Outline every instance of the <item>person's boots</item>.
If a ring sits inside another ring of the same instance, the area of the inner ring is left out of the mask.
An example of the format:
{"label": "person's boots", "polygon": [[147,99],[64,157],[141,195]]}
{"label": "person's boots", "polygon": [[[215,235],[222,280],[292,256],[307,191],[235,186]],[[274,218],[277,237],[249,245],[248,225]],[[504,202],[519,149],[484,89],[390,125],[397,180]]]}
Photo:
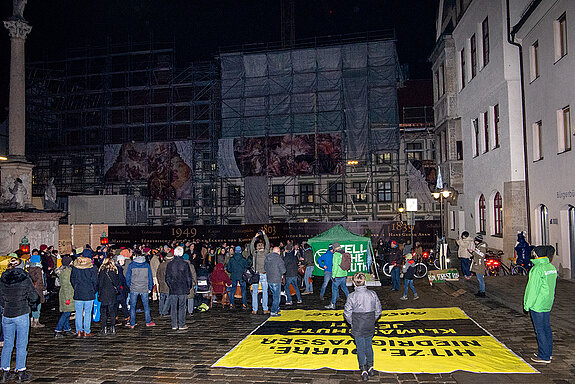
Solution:
{"label": "person's boots", "polygon": [[0,383],[6,383],[10,381],[11,379],[12,373],[8,370],[2,370],[2,373],[0,377]]}
{"label": "person's boots", "polygon": [[368,363],[367,366],[367,371],[369,376],[373,376],[375,375],[375,371],[373,367],[373,363]]}
{"label": "person's boots", "polygon": [[100,333],[101,336],[107,336],[108,334],[108,329],[106,325],[102,325],[102,327]]}
{"label": "person's boots", "polygon": [[39,324],[39,319],[35,319],[36,321],[36,328],[41,328],[45,327],[45,325],[40,323]]}
{"label": "person's boots", "polygon": [[20,383],[24,382],[28,382],[32,380],[32,376],[29,374],[28,374],[26,370],[22,370],[17,372],[17,382]]}
{"label": "person's boots", "polygon": [[367,370],[367,366],[362,366],[361,369],[361,376],[363,381],[368,381],[369,377],[368,371]]}
{"label": "person's boots", "polygon": [[31,318],[30,323],[30,327],[32,328],[36,328],[36,320],[35,318]]}
{"label": "person's boots", "polygon": [[109,334],[112,336],[115,336],[116,334],[115,325],[112,325],[109,330]]}

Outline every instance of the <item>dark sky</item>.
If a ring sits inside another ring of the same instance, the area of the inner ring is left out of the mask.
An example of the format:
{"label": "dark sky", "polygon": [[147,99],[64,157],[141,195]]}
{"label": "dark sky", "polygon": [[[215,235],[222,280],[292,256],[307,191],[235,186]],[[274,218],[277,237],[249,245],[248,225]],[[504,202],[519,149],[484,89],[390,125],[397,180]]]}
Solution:
{"label": "dark sky", "polygon": [[[175,41],[178,57],[178,65],[184,67],[188,62],[211,58],[218,48],[253,43],[275,42],[280,40],[280,0],[75,0],[29,0],[24,15],[33,27],[27,42],[27,60],[64,57],[66,49],[90,44],[103,45],[108,37],[113,42],[126,41],[130,35],[134,41],[147,40],[152,33],[156,41]],[[296,39],[371,31],[394,28],[398,39],[397,47],[401,64],[408,64],[411,78],[430,78],[430,65],[426,62],[434,43],[434,25],[438,0],[295,0],[295,13]],[[7,31],[3,27],[0,33],[0,121],[5,117],[8,95],[9,40]],[[0,5],[0,17],[5,21],[12,13],[10,0],[3,0]]]}

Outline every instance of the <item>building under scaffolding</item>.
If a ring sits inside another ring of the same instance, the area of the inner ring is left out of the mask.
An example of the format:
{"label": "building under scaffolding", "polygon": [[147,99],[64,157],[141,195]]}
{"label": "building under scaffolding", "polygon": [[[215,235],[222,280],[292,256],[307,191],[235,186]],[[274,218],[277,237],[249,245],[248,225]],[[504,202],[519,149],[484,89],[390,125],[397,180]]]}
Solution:
{"label": "building under scaffolding", "polygon": [[[50,177],[54,177],[62,209],[66,207],[68,195],[129,195],[127,211],[134,217],[148,217],[129,224],[226,224],[305,221],[398,219],[397,208],[407,195],[415,197],[414,184],[424,185],[425,170],[433,158],[433,141],[427,133],[432,124],[425,116],[425,109],[398,111],[397,90],[403,82],[392,33],[296,42],[288,50],[269,46],[227,51],[211,62],[194,64],[184,69],[176,69],[173,45],[143,44],[111,45],[74,51],[61,60],[30,64],[28,70],[28,155],[34,162],[34,194],[39,196]],[[434,208],[431,204],[420,204],[424,215]],[[409,164],[415,164],[418,172],[410,174]],[[133,211],[144,211],[147,215],[134,215]]]}

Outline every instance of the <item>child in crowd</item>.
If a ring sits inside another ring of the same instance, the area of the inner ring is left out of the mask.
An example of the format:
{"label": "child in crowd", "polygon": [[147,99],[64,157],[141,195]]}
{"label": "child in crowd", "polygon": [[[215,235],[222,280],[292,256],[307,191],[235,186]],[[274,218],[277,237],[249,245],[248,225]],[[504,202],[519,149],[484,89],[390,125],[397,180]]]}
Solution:
{"label": "child in crowd", "polygon": [[375,376],[374,367],[374,357],[372,344],[372,340],[375,333],[375,324],[382,312],[381,303],[376,293],[368,289],[365,285],[366,278],[364,273],[359,272],[353,276],[354,292],[350,293],[347,299],[344,310],[344,316],[346,320],[351,326],[351,333],[354,337],[356,345],[358,362],[363,381],[367,381],[369,376]]}
{"label": "child in crowd", "polygon": [[404,295],[399,299],[404,300],[408,300],[408,290],[410,286],[414,294],[414,300],[420,299],[415,289],[413,284],[415,269],[415,262],[412,254],[407,254],[405,257],[406,261],[403,267],[404,289]]}

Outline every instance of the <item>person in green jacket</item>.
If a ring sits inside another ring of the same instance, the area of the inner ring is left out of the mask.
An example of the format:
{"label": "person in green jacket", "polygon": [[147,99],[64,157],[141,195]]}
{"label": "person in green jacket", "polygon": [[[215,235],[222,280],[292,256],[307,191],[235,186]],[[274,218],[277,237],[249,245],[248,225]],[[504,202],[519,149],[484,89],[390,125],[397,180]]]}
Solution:
{"label": "person in green jacket", "polygon": [[74,289],[70,281],[70,277],[72,269],[70,265],[72,261],[71,257],[67,255],[62,257],[62,265],[55,270],[59,280],[60,285],[59,296],[59,308],[62,313],[55,329],[55,338],[59,338],[73,334],[70,322],[70,317],[73,312],[75,312]]}
{"label": "person in green jacket", "polygon": [[554,299],[557,275],[557,269],[549,262],[555,252],[553,246],[539,246],[534,248],[533,253],[533,266],[529,273],[529,277],[524,296],[524,310],[530,312],[536,334],[538,345],[538,352],[531,358],[532,362],[550,364],[552,356],[553,342],[552,332],[550,324],[550,313]]}
{"label": "person in green jacket", "polygon": [[346,282],[347,278],[347,271],[343,270],[340,266],[342,259],[342,255],[343,251],[341,245],[336,241],[333,245],[333,251],[332,280],[332,296],[330,305],[329,305],[324,308],[329,309],[335,309],[339,293],[339,288],[340,286],[347,299],[349,293]]}

